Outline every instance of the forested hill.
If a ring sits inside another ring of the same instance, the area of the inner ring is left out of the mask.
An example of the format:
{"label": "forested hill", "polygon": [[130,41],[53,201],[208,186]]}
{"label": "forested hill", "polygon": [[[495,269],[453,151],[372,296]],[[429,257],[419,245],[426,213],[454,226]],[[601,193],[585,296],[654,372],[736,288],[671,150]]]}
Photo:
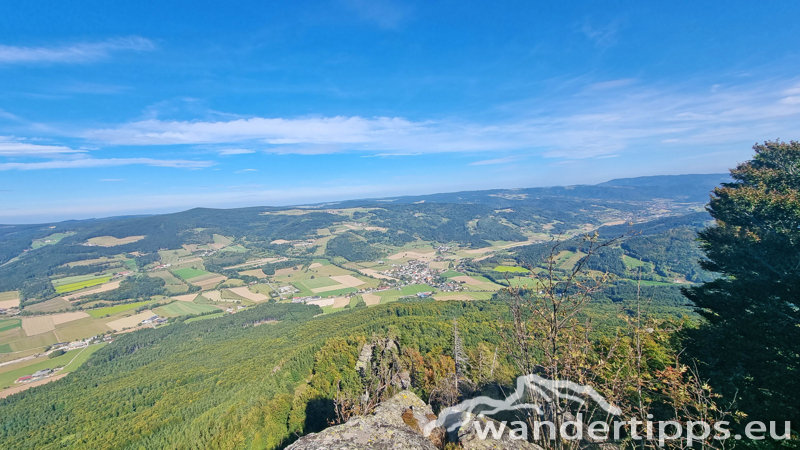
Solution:
{"label": "forested hill", "polygon": [[405,196],[327,203],[339,207],[354,207],[375,202],[388,203],[416,203],[425,202],[448,203],[475,203],[501,207],[530,204],[541,205],[543,200],[559,198],[625,201],[638,201],[659,198],[692,202],[707,202],[710,191],[715,187],[730,180],[729,174],[693,174],[683,175],[656,176],[616,179],[595,185],[585,185],[468,191],[412,196]]}
{"label": "forested hill", "polygon": [[[633,222],[636,230],[649,230],[644,234],[665,233],[674,228],[698,229],[710,218],[703,210],[709,191],[726,179],[726,175],[685,175],[614,180],[599,185],[462,192],[375,200],[356,200],[310,207],[253,207],[222,210],[199,208],[172,214],[63,222],[51,224],[0,226],[0,292],[12,298],[18,290],[23,305],[47,300],[80,285],[81,277],[115,275],[113,266],[99,264],[104,259],[128,260],[131,268],[148,269],[170,261],[164,251],[187,251],[204,258],[219,250],[208,246],[221,245],[231,252],[203,263],[211,272],[249,260],[269,258],[299,258],[299,262],[321,257],[340,259],[337,264],[374,261],[410,247],[434,249],[444,245],[454,254],[440,256],[457,266],[464,259],[486,260],[473,270],[481,274],[516,257],[513,249],[521,245],[576,236],[596,230],[605,235],[626,233]],[[652,281],[667,282],[676,279],[697,280],[706,278],[696,266],[697,252],[681,251],[670,258],[689,258],[689,269],[675,272],[675,262],[653,266],[662,256],[625,254],[605,265],[616,268],[614,273],[625,273],[638,267],[652,268]],[[670,238],[691,242],[693,234],[672,234]],[[224,273],[227,278],[239,276],[234,273]],[[640,264],[644,261],[654,262],[649,266]]]}
{"label": "forested hill", "polygon": [[429,302],[421,303],[398,303],[372,308],[360,308],[328,316],[311,318],[321,310],[315,306],[291,304],[263,305],[222,319],[169,326],[127,334],[94,354],[81,369],[63,379],[0,401],[0,440],[3,448],[24,449],[85,448],[97,449],[216,448],[220,449],[273,448],[289,441],[296,435],[324,429],[334,417],[331,400],[336,395],[336,380],[343,379],[342,386],[356,382],[355,364],[361,344],[375,334],[396,336],[408,357],[419,358],[420,386],[428,368],[432,373],[448,369],[446,351],[450,346],[452,319],[462,319],[460,330],[465,343],[471,350],[481,342],[500,344],[494,325],[504,310],[498,302]]}

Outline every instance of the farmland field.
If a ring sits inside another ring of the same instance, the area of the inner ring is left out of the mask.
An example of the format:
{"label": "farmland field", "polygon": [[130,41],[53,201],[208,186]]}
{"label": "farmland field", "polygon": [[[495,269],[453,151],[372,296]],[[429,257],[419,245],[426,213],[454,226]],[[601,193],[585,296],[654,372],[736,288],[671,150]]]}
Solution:
{"label": "farmland field", "polygon": [[205,312],[218,311],[219,309],[210,305],[205,305],[186,302],[175,302],[168,305],[154,309],[153,312],[161,316],[165,316],[174,317],[184,315],[197,315]]}
{"label": "farmland field", "polygon": [[441,276],[447,278],[451,278],[459,276],[463,276],[466,274],[452,270],[448,270],[448,271],[442,273]]}
{"label": "farmland field", "polygon": [[90,355],[104,346],[105,344],[91,345],[85,349],[69,351],[63,355],[52,359],[45,359],[41,362],[5,372],[0,374],[0,389],[8,387],[13,385],[17,378],[35,373],[40,370],[47,369],[53,369],[57,367],[64,366],[61,372],[67,373],[79,367]]}
{"label": "farmland field", "polygon": [[339,285],[340,283],[331,279],[327,277],[318,277],[314,279],[310,279],[302,281],[302,284],[306,286],[307,288],[312,289]]}
{"label": "farmland field", "polygon": [[113,276],[107,275],[98,276],[94,275],[85,275],[87,276],[73,277],[69,277],[52,281],[54,287],[57,293],[66,293],[103,284],[111,280]]}
{"label": "farmland field", "polygon": [[108,328],[119,331],[128,328],[132,328],[137,326],[143,321],[153,316],[154,314],[151,310],[146,310],[142,312],[137,314],[112,321],[107,324]]}
{"label": "farmland field", "polygon": [[210,274],[210,273],[204,270],[189,268],[184,268],[173,271],[174,274],[184,279],[184,280],[188,280]]}
{"label": "farmland field", "polygon": [[0,354],[9,353],[13,352],[9,344],[3,344],[1,345],[0,346]]}
{"label": "farmland field", "polygon": [[521,267],[511,266],[504,266],[500,265],[502,266],[498,266],[493,269],[494,271],[503,272],[522,273],[526,273],[530,272],[526,269]]}
{"label": "farmland field", "polygon": [[0,332],[1,332],[13,329],[21,326],[21,320],[19,319],[0,319]]}
{"label": "farmland field", "polygon": [[144,301],[142,302],[130,303],[117,305],[109,307],[91,310],[87,311],[90,316],[94,318],[98,318],[103,317],[108,314],[109,315],[113,315],[125,311],[138,308],[140,306],[145,305],[151,303],[151,301]]}
{"label": "farmland field", "polygon": [[88,244],[104,247],[110,247],[128,244],[131,243],[136,242],[145,238],[145,236],[130,236],[122,238],[118,238],[110,236],[101,236],[99,237],[92,238],[87,241]]}
{"label": "farmland field", "polygon": [[6,301],[10,300],[19,299],[19,292],[17,291],[7,291],[5,292],[0,292],[0,302],[2,301]]}
{"label": "farmland field", "polygon": [[53,312],[71,308],[72,304],[65,300],[59,297],[55,298],[47,301],[26,306],[25,309],[26,311],[37,312]]}

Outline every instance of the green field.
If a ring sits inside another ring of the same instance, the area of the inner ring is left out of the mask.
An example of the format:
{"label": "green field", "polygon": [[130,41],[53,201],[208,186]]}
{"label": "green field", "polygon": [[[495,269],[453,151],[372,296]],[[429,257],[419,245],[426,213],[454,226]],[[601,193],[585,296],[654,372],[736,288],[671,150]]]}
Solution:
{"label": "green field", "polygon": [[339,283],[327,277],[315,277],[317,278],[301,281],[307,288],[312,289],[325,287],[338,285]]}
{"label": "green field", "polygon": [[359,291],[355,288],[344,288],[342,289],[336,290],[318,293],[313,293],[310,295],[317,296],[325,297],[336,296],[340,296],[349,293]]}
{"label": "green field", "polygon": [[462,276],[466,274],[459,272],[453,270],[449,270],[441,274],[441,276],[446,278],[450,278],[458,276]]}
{"label": "green field", "polygon": [[193,322],[206,320],[218,318],[223,316],[226,314],[223,312],[221,312],[217,314],[211,314],[203,316],[190,318],[185,321],[185,323],[189,323]]}
{"label": "green field", "polygon": [[14,381],[20,377],[32,374],[43,369],[51,369],[62,366],[65,366],[60,373],[67,373],[74,370],[87,360],[90,355],[107,344],[92,345],[82,350],[73,350],[68,352],[61,356],[51,359],[45,359],[41,362],[0,374],[0,389],[14,385]]}
{"label": "green field", "polygon": [[86,311],[91,317],[96,318],[104,317],[106,315],[113,315],[125,311],[138,308],[140,306],[152,303],[151,301],[145,301],[141,302],[131,303],[117,305],[103,308],[90,310]]}
{"label": "green field", "polygon": [[64,238],[71,235],[75,234],[75,232],[67,232],[65,233],[56,233],[44,238],[32,241],[31,246],[32,249],[37,249],[47,245],[51,245],[55,244],[59,242]]}
{"label": "green field", "polygon": [[524,273],[529,273],[529,270],[521,267],[511,266],[505,266],[501,265],[496,267],[492,270],[499,272]]}
{"label": "green field", "polygon": [[137,271],[138,269],[136,263],[134,259],[128,259],[124,261],[124,264],[128,270],[133,271]]}
{"label": "green field", "polygon": [[626,266],[630,269],[641,267],[646,265],[648,264],[638,259],[625,255],[623,255],[623,260]]}
{"label": "green field", "polygon": [[243,253],[247,251],[247,249],[237,244],[238,245],[234,245],[223,248],[221,251],[226,252],[228,252]]}
{"label": "green field", "polygon": [[206,275],[210,273],[204,270],[189,268],[184,268],[182,269],[174,270],[173,273],[178,276],[186,280]]}
{"label": "green field", "polygon": [[7,291],[5,292],[0,292],[0,301],[4,301],[18,299],[19,297],[19,291]]}
{"label": "green field", "polygon": [[153,312],[161,316],[167,316],[172,317],[184,315],[195,315],[207,312],[216,311],[220,310],[214,306],[177,301],[162,307],[156,308]]}
{"label": "green field", "polygon": [[19,319],[0,319],[0,332],[1,332],[13,329],[21,326],[21,320]]}
{"label": "green field", "polygon": [[323,265],[324,266],[330,265],[331,264],[329,260],[325,259],[314,259],[313,258],[312,263],[318,263]]}
{"label": "green field", "polygon": [[232,243],[232,239],[222,235],[217,234],[213,234],[212,239],[213,237],[214,243],[226,245],[230,245]]}
{"label": "green field", "polygon": [[12,351],[10,344],[6,344],[8,343],[0,345],[0,354],[9,353],[13,352]]}
{"label": "green field", "polygon": [[301,291],[298,293],[292,294],[302,297],[319,295],[314,293],[306,287],[303,283],[299,282],[290,283],[295,287]]}
{"label": "green field", "polygon": [[103,284],[111,280],[113,278],[110,276],[103,276],[101,277],[95,277],[88,280],[75,282],[67,284],[56,285],[55,281],[53,282],[55,289],[56,293],[66,293],[76,291],[78,290]]}

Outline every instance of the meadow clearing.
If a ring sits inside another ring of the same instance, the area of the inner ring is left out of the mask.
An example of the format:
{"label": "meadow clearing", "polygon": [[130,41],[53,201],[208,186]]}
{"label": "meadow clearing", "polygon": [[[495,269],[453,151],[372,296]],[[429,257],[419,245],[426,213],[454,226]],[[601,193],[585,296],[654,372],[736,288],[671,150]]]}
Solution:
{"label": "meadow clearing", "polygon": [[185,315],[195,315],[210,312],[219,311],[219,308],[209,305],[200,304],[185,302],[173,302],[171,304],[154,309],[153,313],[163,317],[175,317]]}
{"label": "meadow clearing", "polygon": [[89,309],[88,313],[91,317],[96,318],[104,317],[107,315],[111,316],[122,312],[138,308],[138,307],[152,303],[152,301],[143,301],[141,302],[129,303],[111,306],[103,308],[90,310]]}
{"label": "meadow clearing", "polygon": [[156,314],[150,310],[146,310],[142,312],[128,317],[119,319],[109,322],[106,324],[110,330],[120,331],[126,328],[132,328],[140,324],[144,320],[149,318]]}
{"label": "meadow clearing", "polygon": [[146,236],[141,235],[139,236],[130,236],[122,238],[118,238],[110,236],[105,236],[95,237],[87,240],[87,244],[99,246],[104,247],[111,247],[128,244],[144,239]]}

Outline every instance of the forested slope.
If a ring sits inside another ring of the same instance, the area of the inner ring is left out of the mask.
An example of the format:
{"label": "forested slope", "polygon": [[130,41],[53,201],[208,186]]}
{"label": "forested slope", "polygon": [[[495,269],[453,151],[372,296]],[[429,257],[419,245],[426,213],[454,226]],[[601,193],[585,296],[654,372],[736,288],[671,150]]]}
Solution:
{"label": "forested slope", "polygon": [[[427,302],[423,303],[401,303],[311,318],[320,311],[318,307],[292,304],[263,305],[225,318],[158,328],[120,336],[112,344],[97,352],[83,367],[66,378],[0,401],[0,438],[3,448],[28,449],[75,448],[110,449],[170,448],[274,448],[295,434],[323,428],[331,417],[332,380],[342,371],[352,370],[358,350],[358,339],[369,338],[374,333],[385,333],[390,327],[400,336],[401,342],[425,355],[439,355],[450,346],[452,318],[463,318],[461,332],[467,348],[481,343],[498,341],[492,326],[503,311],[501,302]],[[312,377],[314,366],[331,363]]]}

